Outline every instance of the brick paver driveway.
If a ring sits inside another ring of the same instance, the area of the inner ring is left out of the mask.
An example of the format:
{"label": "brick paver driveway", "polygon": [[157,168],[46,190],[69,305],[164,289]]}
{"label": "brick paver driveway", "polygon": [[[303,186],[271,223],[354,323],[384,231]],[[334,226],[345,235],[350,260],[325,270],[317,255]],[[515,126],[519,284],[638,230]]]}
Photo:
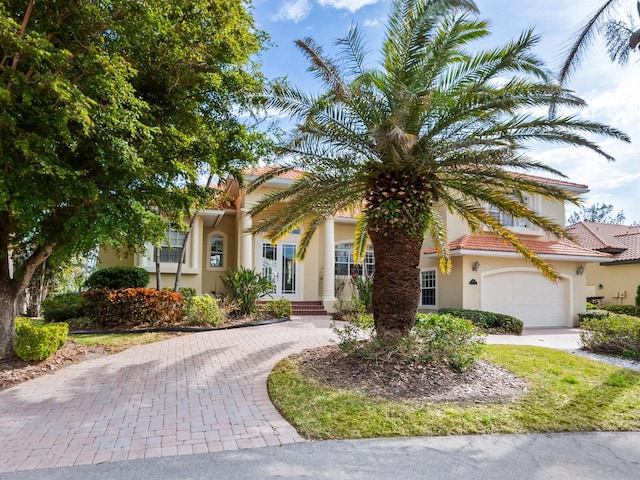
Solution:
{"label": "brick paver driveway", "polygon": [[291,353],[329,343],[332,336],[327,318],[305,318],[274,325],[192,334],[153,344],[135,347],[118,354],[86,361],[66,368],[54,374],[38,378],[0,393],[0,472],[164,456],[199,453],[292,443],[304,441],[279,414],[269,400],[266,388],[267,375],[277,361]]}

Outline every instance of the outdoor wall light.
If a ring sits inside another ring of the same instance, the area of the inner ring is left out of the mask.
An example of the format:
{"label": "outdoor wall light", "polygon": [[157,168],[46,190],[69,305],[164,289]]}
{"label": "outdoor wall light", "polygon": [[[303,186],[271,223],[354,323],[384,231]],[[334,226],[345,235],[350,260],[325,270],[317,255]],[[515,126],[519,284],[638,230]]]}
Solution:
{"label": "outdoor wall light", "polygon": [[577,269],[576,271],[577,275],[583,275],[585,269],[583,265],[580,265]]}
{"label": "outdoor wall light", "polygon": [[472,265],[472,269],[475,273],[476,272],[478,271],[480,267],[480,263],[477,261],[475,261]]}
{"label": "outdoor wall light", "polygon": [[598,287],[599,289],[603,289],[603,284],[599,284]]}

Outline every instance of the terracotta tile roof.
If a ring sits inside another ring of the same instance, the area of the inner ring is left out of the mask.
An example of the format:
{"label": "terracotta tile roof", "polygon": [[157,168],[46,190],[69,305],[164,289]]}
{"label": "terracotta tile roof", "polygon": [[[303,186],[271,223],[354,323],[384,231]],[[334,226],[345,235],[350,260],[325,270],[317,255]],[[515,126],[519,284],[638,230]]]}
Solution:
{"label": "terracotta tile roof", "polygon": [[586,185],[571,182],[564,180],[559,179],[555,179],[514,172],[510,172],[515,176],[526,178],[544,183],[562,187],[562,186],[569,187],[573,189],[584,191],[585,193],[589,191],[588,186]]}
{"label": "terracotta tile roof", "polygon": [[583,247],[598,251],[611,253],[613,257],[612,263],[627,263],[640,262],[640,226],[631,226],[607,224],[592,222],[580,222],[566,228],[566,231]]}
{"label": "terracotta tile roof", "polygon": [[[263,166],[244,170],[245,176],[253,176],[258,177],[265,174],[270,172],[277,167],[271,166]],[[304,172],[297,170],[291,170],[278,176],[277,178],[288,180],[297,180],[302,176]]]}
{"label": "terracotta tile roof", "polygon": [[[610,258],[610,255],[588,249],[567,241],[541,241],[523,240],[523,244],[531,251],[538,255],[574,256],[575,257],[602,257],[603,259]],[[515,248],[500,237],[472,235],[465,235],[449,243],[449,250],[452,252],[465,250],[493,252],[503,252],[516,253]],[[430,249],[424,252],[426,254],[431,254],[435,253],[435,249]]]}

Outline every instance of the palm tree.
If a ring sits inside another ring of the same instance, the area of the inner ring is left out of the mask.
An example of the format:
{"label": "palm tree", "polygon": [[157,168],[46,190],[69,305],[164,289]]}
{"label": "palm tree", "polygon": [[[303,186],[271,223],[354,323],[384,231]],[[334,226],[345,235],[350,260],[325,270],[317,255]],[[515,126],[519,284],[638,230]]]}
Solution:
{"label": "palm tree", "polygon": [[275,241],[304,224],[298,255],[303,258],[313,234],[329,218],[342,210],[360,211],[355,241],[356,254],[360,256],[370,238],[376,257],[372,306],[377,334],[384,344],[391,345],[407,334],[414,323],[419,297],[418,263],[425,233],[430,235],[441,258],[441,269],[448,273],[451,268],[445,226],[436,206],[441,205],[463,218],[474,232],[486,226],[510,243],[547,276],[554,279],[557,274],[488,213],[488,205],[526,220],[557,236],[564,236],[562,227],[528,209],[521,200],[524,192],[576,203],[565,191],[505,170],[559,172],[522,154],[523,147],[536,140],[586,147],[611,160],[589,137],[594,133],[629,141],[626,135],[614,129],[572,116],[553,118],[530,113],[544,110],[556,98],[561,105],[580,106],[583,101],[554,85],[531,50],[539,38],[526,30],[518,39],[495,49],[471,53],[465,47],[489,34],[487,21],[473,19],[474,5],[471,1],[439,0],[393,0],[382,49],[380,68],[367,68],[368,54],[357,27],[352,27],[346,37],[338,41],[340,55],[333,60],[311,38],[296,42],[310,63],[310,69],[325,87],[321,94],[308,94],[284,83],[276,86],[270,103],[300,121],[280,152],[284,163],[256,181],[252,189],[293,168],[305,172],[288,189],[267,194],[249,213],[270,212],[254,229]]}
{"label": "palm tree", "polygon": [[[568,50],[558,76],[559,84],[564,85],[570,76],[580,63],[587,49],[598,32],[603,32],[605,37],[608,52],[612,62],[617,62],[624,65],[628,60],[630,52],[637,49],[640,45],[640,29],[636,28],[631,17],[626,21],[612,18],[615,8],[619,4],[619,0],[606,0],[583,24],[576,33],[574,41]],[[636,6],[640,17],[640,0]]]}

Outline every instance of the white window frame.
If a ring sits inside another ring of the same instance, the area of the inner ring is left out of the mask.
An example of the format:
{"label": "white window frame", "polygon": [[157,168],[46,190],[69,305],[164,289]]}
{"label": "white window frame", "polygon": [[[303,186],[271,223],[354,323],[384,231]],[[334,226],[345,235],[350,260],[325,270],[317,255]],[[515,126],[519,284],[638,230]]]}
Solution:
{"label": "white window frame", "polygon": [[[218,231],[212,231],[207,237],[206,247],[207,249],[207,255],[206,266],[207,270],[223,270],[226,268],[228,253],[228,247],[227,236],[225,233]],[[222,241],[222,252],[219,253],[222,255],[222,261],[220,266],[212,266],[211,263],[212,247],[211,242],[215,236],[220,237]]]}
{"label": "white window frame", "polygon": [[[184,265],[186,262],[186,256],[183,252],[183,245],[186,232],[180,230],[174,227],[169,227],[165,232],[165,239],[160,244],[160,264],[177,265],[181,258]],[[169,253],[173,258],[175,252],[178,256],[176,261],[172,260],[162,259],[163,252],[165,249],[169,249]]]}
{"label": "white window frame", "polygon": [[[489,206],[488,213],[502,225],[515,233],[528,234],[540,234],[540,229],[531,223],[529,220],[515,217],[499,210],[494,206]],[[536,196],[529,194],[523,194],[522,197],[524,205],[534,212],[538,213],[540,209],[540,204],[539,200]],[[489,227],[485,228],[489,231]]]}
{"label": "white window frame", "polygon": [[[341,242],[334,245],[334,266],[335,276],[341,278],[350,278],[356,271],[356,266],[359,271],[358,275],[371,277],[375,270],[375,259],[372,245],[367,245],[367,247],[362,263],[358,264],[354,263],[354,256],[353,254],[354,242]],[[338,263],[347,265],[347,274],[339,273]],[[342,254],[341,260],[347,260],[338,262],[338,253]]]}
{"label": "white window frame", "polygon": [[[422,269],[420,272],[420,294],[419,307],[426,309],[437,309],[437,296],[438,292],[437,289],[438,285],[437,276],[437,271],[434,267],[429,269]],[[424,304],[423,301],[424,296],[423,292],[428,289],[433,289],[434,304]],[[425,286],[423,276],[426,273],[433,273],[433,286]]]}

